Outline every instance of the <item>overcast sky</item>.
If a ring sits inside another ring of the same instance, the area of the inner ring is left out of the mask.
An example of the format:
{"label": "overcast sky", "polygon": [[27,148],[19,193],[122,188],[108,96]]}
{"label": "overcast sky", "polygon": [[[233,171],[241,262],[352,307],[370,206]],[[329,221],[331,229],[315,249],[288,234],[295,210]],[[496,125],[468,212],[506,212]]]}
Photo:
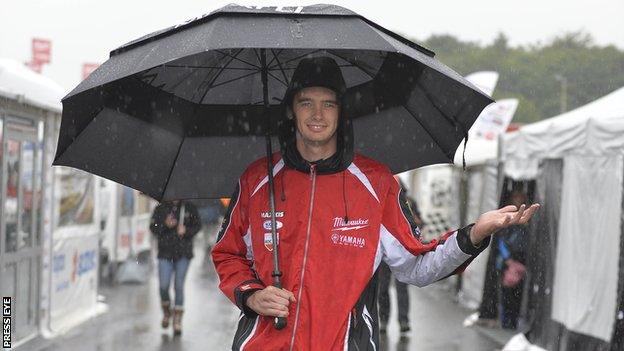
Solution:
{"label": "overcast sky", "polygon": [[[233,1],[192,0],[3,0],[0,14],[0,57],[16,59],[21,62],[30,60],[31,37],[52,39],[52,62],[43,68],[43,74],[57,81],[60,85],[69,90],[79,83],[83,63],[88,62],[100,63],[106,60],[110,51],[118,46],[143,35],[212,11]],[[624,0],[528,0],[511,2],[490,0],[431,0],[425,1],[359,0],[338,0],[330,2],[348,8],[389,29],[420,41],[433,34],[451,34],[465,40],[477,41],[484,44],[490,43],[499,32],[506,33],[512,45],[545,42],[562,33],[582,30],[592,35],[596,43],[603,45],[613,44],[624,51]],[[236,3],[247,5],[301,5],[328,2],[320,1],[241,0]]]}

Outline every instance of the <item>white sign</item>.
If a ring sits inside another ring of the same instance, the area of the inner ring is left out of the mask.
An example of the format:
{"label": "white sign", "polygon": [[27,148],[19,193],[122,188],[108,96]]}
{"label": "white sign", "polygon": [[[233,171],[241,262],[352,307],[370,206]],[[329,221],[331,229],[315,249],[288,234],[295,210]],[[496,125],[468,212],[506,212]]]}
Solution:
{"label": "white sign", "polygon": [[501,134],[505,132],[511,121],[518,107],[518,99],[502,99],[486,107],[479,116],[473,125],[470,130],[470,134],[475,137],[490,140],[496,139]]}

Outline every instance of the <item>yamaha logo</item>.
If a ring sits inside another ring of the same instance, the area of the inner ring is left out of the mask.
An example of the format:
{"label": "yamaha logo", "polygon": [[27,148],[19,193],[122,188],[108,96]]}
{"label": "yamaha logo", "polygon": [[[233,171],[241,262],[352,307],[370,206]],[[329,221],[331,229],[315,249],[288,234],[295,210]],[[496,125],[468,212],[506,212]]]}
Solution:
{"label": "yamaha logo", "polygon": [[333,233],[331,237],[332,242],[335,244],[337,244],[339,240],[339,234],[335,233]]}
{"label": "yamaha logo", "polygon": [[337,234],[339,233],[335,232],[331,235],[331,239],[334,244],[339,245],[350,246],[358,248],[364,248],[366,244],[366,239],[363,237],[356,237],[356,236]]}

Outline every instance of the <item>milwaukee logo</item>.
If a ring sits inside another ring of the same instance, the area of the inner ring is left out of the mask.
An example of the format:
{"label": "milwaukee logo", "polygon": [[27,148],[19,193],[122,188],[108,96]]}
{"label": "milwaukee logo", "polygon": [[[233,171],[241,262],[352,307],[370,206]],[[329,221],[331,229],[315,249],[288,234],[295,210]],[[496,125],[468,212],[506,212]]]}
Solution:
{"label": "milwaukee logo", "polygon": [[369,219],[358,219],[352,220],[345,222],[344,218],[335,217],[333,221],[333,230],[338,230],[342,231],[355,230],[364,228],[368,227]]}

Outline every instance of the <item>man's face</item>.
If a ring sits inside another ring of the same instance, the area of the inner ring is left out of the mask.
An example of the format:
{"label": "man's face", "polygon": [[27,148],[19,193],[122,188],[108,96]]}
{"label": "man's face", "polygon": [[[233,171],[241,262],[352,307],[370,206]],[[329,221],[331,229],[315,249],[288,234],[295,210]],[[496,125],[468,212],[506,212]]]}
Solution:
{"label": "man's face", "polygon": [[293,111],[298,133],[298,138],[301,138],[304,143],[309,145],[322,146],[337,140],[336,132],[338,127],[338,121],[340,113],[340,107],[337,100],[336,93],[330,89],[322,87],[309,87],[301,90],[293,97]]}

